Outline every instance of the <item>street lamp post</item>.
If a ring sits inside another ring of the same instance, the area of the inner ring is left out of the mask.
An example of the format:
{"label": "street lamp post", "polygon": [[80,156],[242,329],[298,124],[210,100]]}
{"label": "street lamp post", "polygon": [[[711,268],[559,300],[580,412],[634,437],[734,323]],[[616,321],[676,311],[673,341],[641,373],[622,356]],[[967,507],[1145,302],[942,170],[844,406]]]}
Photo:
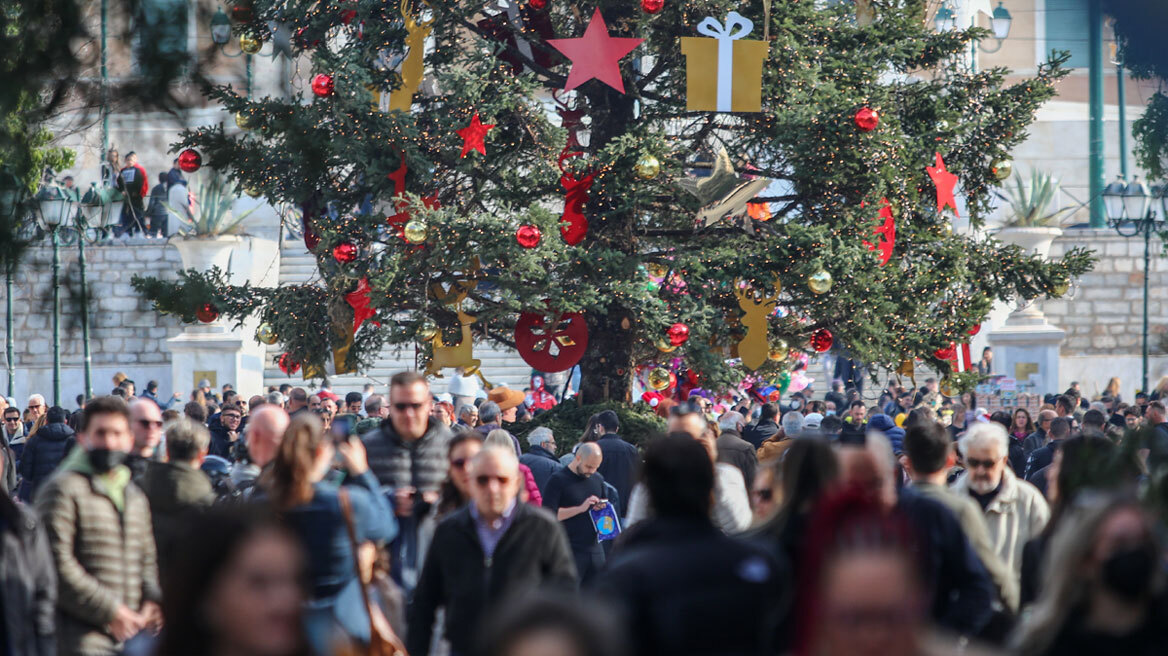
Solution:
{"label": "street lamp post", "polygon": [[[240,37],[240,51],[235,54],[228,53],[225,46],[230,40],[232,29],[231,21],[220,6],[210,21],[210,29],[212,40],[222,55],[231,58],[245,56],[246,81],[245,96],[250,97],[252,82],[252,52],[258,51],[258,47],[254,51],[244,51],[244,44],[249,41],[246,35]],[[251,42],[256,44],[258,46],[258,42]]]}
{"label": "street lamp post", "polygon": [[[15,223],[23,218],[26,196],[26,188],[16,175],[5,169],[0,171],[0,219]],[[6,294],[6,354],[7,396],[13,396],[15,392],[15,365],[13,309],[13,295],[12,278],[14,273],[12,259],[5,258],[4,267]]]}
{"label": "street lamp post", "polygon": [[1119,235],[1129,238],[1142,234],[1144,241],[1144,254],[1142,316],[1142,391],[1148,392],[1149,344],[1149,300],[1148,296],[1150,271],[1150,242],[1152,234],[1164,229],[1164,221],[1158,217],[1151,205],[1152,197],[1158,198],[1164,211],[1168,214],[1168,189],[1156,186],[1150,194],[1147,187],[1137,179],[1125,185],[1122,176],[1103,190],[1103,203],[1109,223]]}
{"label": "street lamp post", "polygon": [[[998,5],[993,11],[990,20],[992,36],[996,44],[992,47],[986,47],[981,44],[980,40],[971,46],[971,72],[977,72],[977,50],[990,54],[1000,51],[1004,41],[1008,38],[1012,24],[1012,16],[1000,1]],[[937,32],[951,31],[957,28],[958,18],[957,13],[950,7],[949,2],[944,2],[934,15],[934,26]],[[976,27],[978,11],[974,11],[969,18],[971,23],[970,27]]]}
{"label": "street lamp post", "polygon": [[90,226],[98,226],[99,233],[107,224],[112,205],[109,190],[104,188],[99,189],[96,183],[91,183],[91,188],[81,200],[81,211],[77,216],[77,224],[79,257],[81,320],[84,367],[84,394],[87,399],[93,395],[92,380],[92,365],[90,345],[88,313],[87,266],[85,247]]}
{"label": "street lamp post", "polygon": [[50,236],[52,248],[52,307],[53,405],[61,406],[60,389],[60,293],[59,276],[60,272],[59,233],[60,226],[70,217],[76,203],[71,193],[57,186],[45,186],[36,196],[38,216],[42,227]]}

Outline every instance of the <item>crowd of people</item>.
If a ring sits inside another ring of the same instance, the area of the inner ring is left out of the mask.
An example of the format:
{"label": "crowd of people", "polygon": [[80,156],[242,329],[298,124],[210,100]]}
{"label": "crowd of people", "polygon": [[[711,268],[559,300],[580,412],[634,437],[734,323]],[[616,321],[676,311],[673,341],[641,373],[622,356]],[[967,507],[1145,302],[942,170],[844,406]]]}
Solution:
{"label": "crowd of people", "polygon": [[110,148],[102,165],[102,185],[117,191],[123,202],[117,224],[113,232],[114,237],[131,236],[141,234],[146,237],[166,238],[177,228],[168,224],[171,214],[182,212],[184,218],[189,219],[191,203],[187,180],[174,158],[170,168],[157,174],[156,183],[152,185],[146,169],[139,163],[137,153],[132,151],[121,158],[117,149]]}
{"label": "crowd of people", "polygon": [[436,394],[418,372],[394,375],[386,394],[283,387],[248,397],[203,380],[190,395],[162,399],[153,380],[142,390],[120,373],[111,394],[84,399],[73,413],[32,394],[23,408],[3,398],[0,587],[0,653],[29,656],[126,654],[268,656],[395,653],[506,656],[754,654],[923,656],[933,654],[1159,654],[1168,640],[1163,538],[1168,431],[1164,402],[1151,393],[1124,404],[1116,382],[1094,402],[1082,398],[1076,385],[1031,413],[1023,407],[986,412],[973,394],[945,397],[931,378],[919,389],[891,382],[874,403],[840,382],[819,400],[802,393],[772,400],[694,393],[654,404],[665,428],[655,435],[627,435],[616,410],[600,411],[574,434],[557,434],[541,419],[542,379],[526,393],[501,386],[470,395]]}

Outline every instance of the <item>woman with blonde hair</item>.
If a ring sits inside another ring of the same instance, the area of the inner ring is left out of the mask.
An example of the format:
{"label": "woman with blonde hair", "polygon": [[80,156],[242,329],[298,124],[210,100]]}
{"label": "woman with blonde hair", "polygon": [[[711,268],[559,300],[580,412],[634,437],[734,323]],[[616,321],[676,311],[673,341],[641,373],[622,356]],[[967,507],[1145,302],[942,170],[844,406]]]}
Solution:
{"label": "woman with blonde hair", "polygon": [[1101,396],[1103,398],[1110,397],[1117,405],[1121,400],[1121,396],[1120,392],[1121,388],[1121,381],[1119,377],[1111,377],[1108,382]]}
{"label": "woman with blonde hair", "polygon": [[1168,375],[1164,375],[1160,380],[1155,387],[1150,398],[1152,400],[1163,400],[1168,399]]}
{"label": "woman with blonde hair", "polygon": [[[317,653],[330,653],[337,638],[345,635],[360,642],[368,642],[370,638],[369,618],[361,601],[360,586],[354,563],[357,557],[348,533],[346,514],[341,505],[347,502],[357,545],[389,542],[397,535],[397,526],[393,513],[368,465],[365,449],[361,441],[350,436],[335,441],[326,437],[320,420],[312,413],[301,413],[290,422],[269,469],[260,478],[261,494],[283,518],[288,527],[300,538],[308,559],[310,600],[305,615],[306,630]],[[344,480],[341,487],[325,481],[335,460],[340,460]]]}
{"label": "woman with blonde hair", "polygon": [[[519,468],[525,483],[524,488],[520,490],[520,500],[537,507],[542,507],[542,497],[529,466],[519,463]],[[483,444],[484,448],[495,446],[509,449],[513,452],[515,447],[510,434],[502,429],[494,429],[488,433]]]}
{"label": "woman with blonde hair", "polygon": [[1050,557],[1043,572],[1045,582],[1042,593],[1012,639],[1019,656],[1060,656],[1068,654],[1122,654],[1126,656],[1148,656],[1161,653],[1168,642],[1168,610],[1163,591],[1162,549],[1157,539],[1152,520],[1134,499],[1084,495],[1052,538]]}

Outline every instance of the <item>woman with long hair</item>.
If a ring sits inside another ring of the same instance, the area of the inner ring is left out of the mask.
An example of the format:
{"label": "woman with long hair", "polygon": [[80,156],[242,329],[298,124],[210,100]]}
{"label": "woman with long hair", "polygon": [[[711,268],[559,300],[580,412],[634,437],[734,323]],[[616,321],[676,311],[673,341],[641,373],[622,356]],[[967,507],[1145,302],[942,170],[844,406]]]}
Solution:
{"label": "woman with long hair", "polygon": [[483,446],[483,437],[477,432],[472,430],[463,432],[452,437],[448,443],[448,477],[441,486],[440,498],[436,507],[436,519],[440,520],[451,513],[465,506],[470,500],[470,462]]}
{"label": "woman with long hair", "polygon": [[1162,653],[1168,641],[1168,608],[1164,595],[1163,550],[1157,539],[1153,521],[1135,500],[1123,497],[1115,498],[1082,498],[1066,518],[1052,539],[1048,566],[1044,570],[1045,583],[1040,597],[1024,620],[1014,638],[1015,653],[1021,656],[1059,656],[1081,654],[1122,654],[1126,656],[1149,656]]}
{"label": "woman with long hair", "polygon": [[[359,555],[354,552],[342,507],[342,496],[348,497],[357,545],[389,542],[397,535],[397,527],[393,513],[368,465],[365,450],[360,440],[350,437],[326,439],[320,420],[312,413],[301,413],[290,422],[269,469],[259,478],[263,494],[305,546],[309,567],[310,601],[306,615],[306,625],[313,648],[328,654],[340,631],[363,643],[369,641],[369,618],[361,602],[360,587],[354,564]],[[340,460],[345,483],[340,486],[325,480],[332,470],[334,460]]]}
{"label": "woman with long hair", "polygon": [[1117,405],[1121,400],[1121,379],[1118,377],[1111,377],[1108,382],[1101,396],[1104,397],[1110,397]]}
{"label": "woman with long hair", "polygon": [[1026,408],[1018,407],[1014,410],[1012,424],[1009,429],[1010,436],[1017,440],[1023,440],[1035,431],[1035,427],[1031,416]]}
{"label": "woman with long hair", "polygon": [[1150,398],[1152,400],[1168,400],[1168,375],[1164,375],[1160,380],[1155,387]]}
{"label": "woman with long hair", "polygon": [[176,540],[169,566],[161,572],[165,625],[154,652],[159,656],[308,656],[309,651],[301,623],[305,561],[297,540],[269,514],[253,506],[224,506],[192,518],[184,531],[187,538]]}
{"label": "woman with long hair", "polygon": [[794,565],[798,562],[803,535],[807,525],[807,521],[814,506],[826,493],[835,488],[840,476],[838,460],[830,445],[823,441],[815,439],[795,439],[786,451],[779,467],[777,488],[774,492],[781,500],[780,505],[773,518],[761,525],[757,532],[758,537],[775,541],[776,548],[783,560]]}

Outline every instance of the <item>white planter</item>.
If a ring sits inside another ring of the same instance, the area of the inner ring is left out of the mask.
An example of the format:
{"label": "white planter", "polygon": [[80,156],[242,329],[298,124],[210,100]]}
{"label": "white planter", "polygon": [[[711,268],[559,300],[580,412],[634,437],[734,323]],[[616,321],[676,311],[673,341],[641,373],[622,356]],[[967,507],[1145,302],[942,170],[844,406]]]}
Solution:
{"label": "white planter", "polygon": [[1050,249],[1054,240],[1062,234],[1062,229],[1053,227],[1010,227],[999,230],[995,235],[997,239],[1005,243],[1020,246],[1028,252],[1045,258],[1049,256]]}
{"label": "white planter", "polygon": [[246,244],[247,238],[235,235],[230,235],[211,238],[174,237],[169,241],[180,253],[184,269],[194,269],[201,272],[207,272],[215,265],[226,274],[230,271],[231,255],[235,249],[242,247]]}

